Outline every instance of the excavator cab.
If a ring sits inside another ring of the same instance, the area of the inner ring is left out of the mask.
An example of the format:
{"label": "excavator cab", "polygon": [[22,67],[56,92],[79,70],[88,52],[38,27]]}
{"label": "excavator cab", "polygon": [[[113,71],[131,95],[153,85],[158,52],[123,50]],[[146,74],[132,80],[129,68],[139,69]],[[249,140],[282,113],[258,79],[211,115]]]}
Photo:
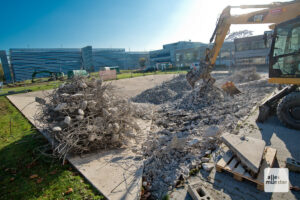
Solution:
{"label": "excavator cab", "polygon": [[274,31],[271,48],[269,56],[269,75],[270,81],[275,83],[290,84],[300,84],[300,17],[288,21],[278,25]]}
{"label": "excavator cab", "polygon": [[295,18],[277,25],[274,30],[269,57],[269,82],[272,83],[288,85],[263,103],[259,108],[259,115],[257,121],[264,122],[272,112],[277,114],[279,120],[288,127],[300,129],[300,94],[299,90],[300,82],[300,17]]}

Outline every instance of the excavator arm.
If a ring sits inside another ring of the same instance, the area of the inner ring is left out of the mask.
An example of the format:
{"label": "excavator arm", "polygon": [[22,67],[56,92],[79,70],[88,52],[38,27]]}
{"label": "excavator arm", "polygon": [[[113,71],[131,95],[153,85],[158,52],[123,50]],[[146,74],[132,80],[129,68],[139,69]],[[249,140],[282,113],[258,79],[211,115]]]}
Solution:
{"label": "excavator arm", "polygon": [[[213,84],[215,81],[210,74],[213,69],[215,63],[220,50],[224,42],[226,36],[232,24],[264,24],[269,23],[273,24],[269,27],[274,27],[274,25],[279,24],[285,21],[295,18],[300,15],[300,0],[295,1],[269,4],[263,5],[252,5],[230,6],[226,7],[223,11],[218,20],[217,24],[209,43],[214,43],[211,49],[207,48],[206,53],[205,60],[201,62],[199,69],[193,70],[187,73],[187,80],[192,87],[193,87],[198,80],[203,79],[205,84]],[[262,10],[240,15],[230,15],[231,8],[239,8],[243,9],[258,8],[262,8]]]}

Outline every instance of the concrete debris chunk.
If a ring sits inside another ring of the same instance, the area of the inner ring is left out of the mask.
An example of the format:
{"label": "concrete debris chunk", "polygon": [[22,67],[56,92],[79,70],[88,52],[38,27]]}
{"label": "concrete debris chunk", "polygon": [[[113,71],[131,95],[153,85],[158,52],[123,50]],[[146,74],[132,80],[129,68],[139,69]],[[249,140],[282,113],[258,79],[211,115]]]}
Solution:
{"label": "concrete debris chunk", "polygon": [[65,123],[68,125],[70,125],[71,121],[71,117],[67,116],[66,116],[64,120],[64,124]]}
{"label": "concrete debris chunk", "polygon": [[191,146],[197,145],[200,141],[200,140],[196,138],[188,142],[188,145]]}
{"label": "concrete debris chunk", "polygon": [[174,149],[181,150],[183,150],[186,144],[186,139],[184,138],[179,138],[176,136],[175,135],[172,139],[170,147]]}
{"label": "concrete debris chunk", "polygon": [[52,130],[55,132],[57,132],[62,131],[61,127],[57,126],[55,126],[55,128],[54,126]]}
{"label": "concrete debris chunk", "polygon": [[205,163],[205,162],[209,162],[210,160],[211,159],[207,157],[203,157],[202,156],[201,161]]}
{"label": "concrete debris chunk", "polygon": [[204,136],[207,137],[214,137],[218,136],[221,132],[220,128],[218,126],[214,125],[209,127],[205,130]]}
{"label": "concrete debris chunk", "polygon": [[85,110],[88,104],[89,103],[85,100],[86,101],[82,101],[80,108],[83,110]]}
{"label": "concrete debris chunk", "polygon": [[54,109],[54,111],[61,111],[67,107],[67,103],[61,103],[57,105],[56,106]]}
{"label": "concrete debris chunk", "polygon": [[202,163],[202,168],[206,171],[210,172],[214,167],[214,163]]}
{"label": "concrete debris chunk", "polygon": [[241,162],[244,165],[255,174],[257,174],[259,170],[263,156],[265,147],[265,141],[259,139],[248,137],[242,136],[226,133],[224,133],[221,138],[224,143],[229,147],[238,158]]}
{"label": "concrete debris chunk", "polygon": [[78,121],[82,121],[84,118],[84,116],[82,115],[77,115],[76,118]]}
{"label": "concrete debris chunk", "polygon": [[82,109],[78,109],[78,114],[80,115],[84,115],[84,111]]}
{"label": "concrete debris chunk", "polygon": [[192,198],[194,200],[213,200],[212,196],[209,194],[205,188],[204,186],[203,188],[203,184],[199,182],[194,182],[196,183],[189,183],[188,186],[188,192]]}

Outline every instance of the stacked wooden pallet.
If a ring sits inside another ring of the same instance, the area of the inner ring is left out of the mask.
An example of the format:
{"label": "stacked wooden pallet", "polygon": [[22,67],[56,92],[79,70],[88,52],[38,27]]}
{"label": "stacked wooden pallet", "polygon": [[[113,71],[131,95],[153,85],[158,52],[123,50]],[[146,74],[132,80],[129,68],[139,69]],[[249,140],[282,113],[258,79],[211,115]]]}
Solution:
{"label": "stacked wooden pallet", "polygon": [[264,190],[264,169],[267,168],[273,167],[275,159],[276,159],[276,149],[269,147],[265,147],[264,155],[260,169],[257,175],[258,176],[254,176],[250,175],[234,155],[231,150],[228,150],[224,155],[218,162],[216,165],[216,169],[218,172],[222,172],[223,170],[233,174],[234,179],[241,181],[244,179],[246,179],[257,184],[257,189],[262,190]]}

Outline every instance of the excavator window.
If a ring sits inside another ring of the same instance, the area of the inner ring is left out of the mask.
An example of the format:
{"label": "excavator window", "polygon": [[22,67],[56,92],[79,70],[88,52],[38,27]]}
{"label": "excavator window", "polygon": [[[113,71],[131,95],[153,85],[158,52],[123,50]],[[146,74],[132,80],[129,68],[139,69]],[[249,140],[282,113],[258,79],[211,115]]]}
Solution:
{"label": "excavator window", "polygon": [[272,68],[280,71],[282,75],[299,75],[300,73],[300,22],[298,21],[297,23],[293,23],[282,26],[277,28],[275,36],[275,42],[273,52],[273,60],[274,60]]}

